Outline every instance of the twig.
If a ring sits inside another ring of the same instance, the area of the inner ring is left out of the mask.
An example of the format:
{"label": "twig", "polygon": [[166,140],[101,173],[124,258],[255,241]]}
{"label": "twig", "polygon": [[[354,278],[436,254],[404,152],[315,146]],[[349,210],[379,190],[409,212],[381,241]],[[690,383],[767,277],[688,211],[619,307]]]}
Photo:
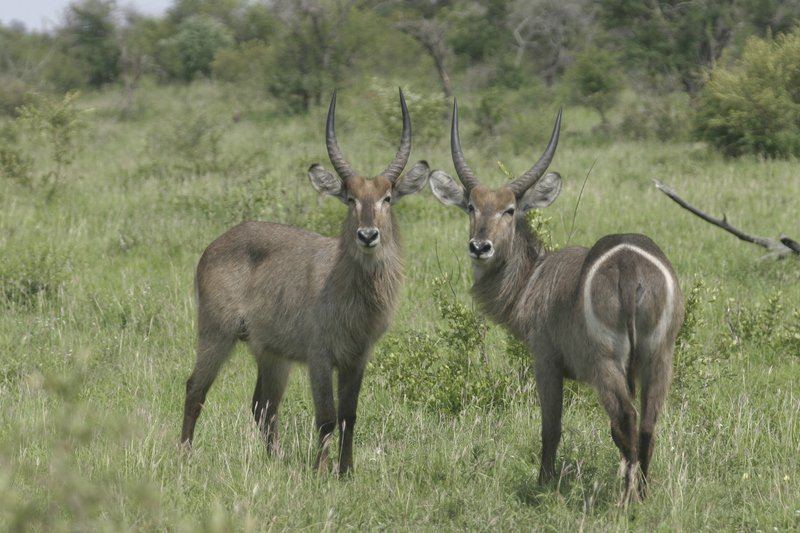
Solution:
{"label": "twig", "polygon": [[596,163],[597,157],[593,162],[585,178],[580,191],[578,199],[577,199],[573,215],[572,223],[566,244],[568,247],[572,236],[574,235],[574,229],[577,213],[582,196],[591,171]]}
{"label": "twig", "polygon": [[[800,245],[781,234],[781,242],[772,239],[755,236],[750,235],[729,224],[725,216],[721,219],[716,218],[709,215],[685,201],[674,191],[670,189],[659,181],[654,179],[653,181],[656,187],[678,204],[702,219],[723,229],[735,235],[741,240],[759,245],[767,249],[769,252],[768,256],[773,255],[780,259],[790,254],[800,254]],[[784,239],[797,245],[797,249],[795,249],[785,243]]]}

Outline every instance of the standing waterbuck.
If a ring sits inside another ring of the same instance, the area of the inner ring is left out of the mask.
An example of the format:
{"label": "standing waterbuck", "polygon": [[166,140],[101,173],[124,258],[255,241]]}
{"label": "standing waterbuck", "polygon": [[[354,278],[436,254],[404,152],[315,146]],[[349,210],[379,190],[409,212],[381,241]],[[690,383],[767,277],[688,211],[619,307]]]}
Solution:
{"label": "standing waterbuck", "polygon": [[[197,265],[195,281],[198,307],[198,344],[195,368],[188,382],[181,442],[191,447],[195,425],[210,386],[237,341],[245,341],[256,359],[258,374],[251,408],[269,449],[273,447],[279,408],[293,362],[308,364],[319,443],[314,469],[328,470],[328,446],[338,420],[340,435],[339,473],[345,473],[353,468],[352,446],[358,399],[365,367],[375,344],[391,323],[403,277],[398,224],[390,207],[405,196],[419,192],[426,185],[430,170],[423,160],[401,177],[411,150],[411,127],[406,103],[400,90],[403,124],[400,148],[387,170],[369,180],[353,170],[341,154],[335,136],[334,122],[336,95],[334,91],[327,118],[326,141],[330,160],[341,180],[317,164],[310,166],[308,177],[319,194],[335,197],[350,207],[339,238],[329,238],[298,228],[274,223],[248,222],[235,226],[208,246]],[[334,402],[333,368],[338,370],[338,413]]]}
{"label": "standing waterbuck", "polygon": [[[592,248],[574,246],[556,251],[546,251],[529,228],[524,216],[530,209],[547,207],[556,199],[562,186],[559,173],[543,175],[555,153],[561,122],[560,110],[550,141],[540,160],[527,172],[509,184],[493,191],[479,182],[464,159],[459,139],[457,107],[454,103],[451,137],[452,158],[456,172],[464,188],[442,170],[433,171],[430,180],[433,193],[442,204],[457,206],[469,215],[470,235],[468,246],[475,278],[471,293],[482,310],[526,344],[534,356],[534,371],[542,412],[542,452],[539,480],[542,484],[555,476],[556,451],[560,439],[564,377],[593,384],[610,418],[612,438],[626,460],[626,497],[635,481],[637,461],[641,469],[640,492],[644,494],[654,442],[654,429],[670,385],[675,340],[684,316],[683,297],[675,274],[666,256],[650,238],[637,234],[603,236]],[[641,382],[641,423],[637,436],[636,413],[633,403],[636,378]]]}

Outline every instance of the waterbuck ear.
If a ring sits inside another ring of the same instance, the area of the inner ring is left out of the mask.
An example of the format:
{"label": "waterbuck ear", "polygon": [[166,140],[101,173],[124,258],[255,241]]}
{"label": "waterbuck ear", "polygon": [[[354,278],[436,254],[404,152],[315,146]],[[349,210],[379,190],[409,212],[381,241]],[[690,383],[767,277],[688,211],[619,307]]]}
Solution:
{"label": "waterbuck ear", "polygon": [[468,202],[468,195],[465,189],[459,184],[448,174],[441,170],[437,170],[432,172],[430,179],[431,190],[436,198],[444,205],[458,207],[466,213]]}
{"label": "waterbuck ear", "polygon": [[346,191],[344,184],[338,177],[326,170],[319,164],[314,164],[309,168],[308,175],[310,181],[313,187],[322,195],[334,197],[347,204]]}
{"label": "waterbuck ear", "polygon": [[534,187],[527,190],[517,204],[518,209],[517,211],[519,215],[523,215],[533,208],[543,208],[548,206],[556,199],[560,192],[562,183],[560,173],[552,172],[546,175],[537,182]]}
{"label": "waterbuck ear", "polygon": [[424,188],[428,181],[430,170],[427,162],[423,160],[418,162],[394,183],[393,187],[392,206],[405,196],[418,193]]}

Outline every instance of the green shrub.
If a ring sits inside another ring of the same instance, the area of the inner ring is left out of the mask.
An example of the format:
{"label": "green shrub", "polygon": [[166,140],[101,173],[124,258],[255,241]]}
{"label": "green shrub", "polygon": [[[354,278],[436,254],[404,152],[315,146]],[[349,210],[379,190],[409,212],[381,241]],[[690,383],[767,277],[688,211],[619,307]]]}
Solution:
{"label": "green shrub", "polygon": [[411,404],[426,408],[432,412],[455,416],[470,408],[504,408],[512,402],[527,400],[534,392],[530,374],[530,356],[525,346],[510,338],[506,340],[504,348],[508,357],[501,368],[493,368],[489,364],[485,339],[490,327],[479,314],[459,301],[447,279],[437,278],[433,283],[433,295],[445,324],[436,328],[434,335],[413,331],[388,335],[384,342],[384,353],[377,360],[378,371],[385,377],[390,387]]}
{"label": "green shrub", "polygon": [[698,138],[708,141],[726,155],[761,154],[772,157],[800,156],[800,60],[800,30],[791,35],[780,34],[774,40],[770,34],[764,40],[753,36],[747,40],[741,57],[731,68],[721,64],[710,71],[708,81],[698,98],[695,122],[695,133]]}
{"label": "green shrub", "polygon": [[25,154],[21,149],[4,139],[0,139],[0,178],[11,179],[24,186],[30,188],[33,184],[33,159]]}
{"label": "green shrub", "polygon": [[217,79],[232,82],[263,81],[269,58],[269,48],[261,41],[257,39],[252,40],[242,43],[237,48],[227,48],[218,52],[211,63],[211,68]]}
{"label": "green shrub", "polygon": [[20,117],[20,123],[28,128],[32,135],[43,137],[50,145],[52,159],[55,164],[55,169],[44,176],[49,183],[48,198],[52,196],[58,187],[66,169],[74,160],[77,155],[75,140],[78,132],[86,127],[87,123],[83,120],[82,115],[86,112],[76,109],[76,103],[80,95],[80,91],[73,91],[65,94],[61,100],[55,100],[39,93],[30,93],[26,96],[28,103],[19,109]]}
{"label": "green shrub", "polygon": [[723,343],[722,349],[712,349],[698,337],[699,332],[707,326],[708,322],[706,308],[717,301],[718,292],[717,288],[707,288],[704,280],[695,274],[693,286],[685,296],[685,318],[677,336],[674,361],[674,381],[677,388],[690,389],[707,388],[710,382],[721,375],[718,366],[727,354],[729,346]]}
{"label": "green shrub", "polygon": [[12,79],[2,78],[0,81],[0,114],[12,117],[18,116],[18,108],[25,103],[25,94],[30,91],[29,85],[22,81],[17,79]]}
{"label": "green shrub", "polygon": [[66,279],[65,273],[67,262],[64,256],[47,243],[36,244],[37,239],[30,239],[25,243],[21,243],[17,245],[0,244],[0,306],[32,307],[42,302],[56,297],[59,289]]}
{"label": "green shrub", "polygon": [[618,72],[618,61],[611,52],[600,48],[593,47],[577,54],[574,65],[566,74],[568,80],[573,88],[576,100],[580,103],[597,111],[600,115],[603,125],[608,125],[608,120],[606,114],[615,104],[622,86],[621,76]]}
{"label": "green shrub", "polygon": [[[220,169],[221,149],[220,145],[224,128],[228,125],[228,121],[209,113],[195,113],[191,111],[186,115],[182,116],[176,115],[168,119],[152,131],[148,138],[149,151],[160,159],[167,160],[172,167],[199,174]],[[155,166],[160,166],[163,162],[158,162]]]}
{"label": "green shrub", "polygon": [[690,103],[689,94],[682,92],[676,92],[661,96],[637,95],[637,100],[625,107],[619,130],[622,136],[630,139],[643,140],[656,140],[660,141],[675,140],[679,141],[687,139],[691,130]]}
{"label": "green shrub", "polygon": [[215,54],[234,45],[234,41],[232,33],[225,25],[205,15],[194,15],[184,20],[180,25],[176,36],[160,41],[156,60],[172,77],[188,81],[194,78],[198,72],[208,77],[211,73],[211,65]]}
{"label": "green shrub", "polygon": [[[403,93],[412,122],[414,142],[422,144],[436,144],[443,138],[448,138],[447,127],[448,105],[443,93],[435,92],[427,94],[415,91],[408,86],[404,86]],[[380,78],[373,77],[370,87],[374,109],[377,116],[380,130],[387,142],[394,145],[399,141],[402,130],[402,116],[400,112],[398,89],[383,82]]]}

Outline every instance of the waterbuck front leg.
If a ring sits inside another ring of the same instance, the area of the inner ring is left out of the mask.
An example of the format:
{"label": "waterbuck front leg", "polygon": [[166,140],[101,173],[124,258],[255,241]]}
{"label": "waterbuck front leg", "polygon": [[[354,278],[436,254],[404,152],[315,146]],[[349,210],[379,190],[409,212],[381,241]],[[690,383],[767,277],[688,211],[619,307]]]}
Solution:
{"label": "waterbuck front leg", "polygon": [[561,426],[563,403],[563,374],[559,366],[550,358],[536,354],[534,366],[536,383],[541,406],[542,418],[542,425],[541,432],[542,442],[541,463],[539,475],[539,484],[545,484],[555,477],[555,467],[556,453],[561,437]]}
{"label": "waterbuck front leg", "polygon": [[269,453],[277,446],[274,441],[277,430],[278,411],[286,386],[291,369],[291,362],[277,358],[271,355],[261,354],[258,361],[258,376],[252,401],[252,411],[256,422],[262,434]]}
{"label": "waterbuck front leg", "polygon": [[332,355],[326,351],[315,353],[323,355],[310,358],[308,362],[310,379],[315,410],[315,423],[318,434],[318,452],[313,468],[318,471],[328,471],[328,453],[331,439],[336,427],[336,413],[333,390],[332,375]]}
{"label": "waterbuck front leg", "polygon": [[341,475],[348,474],[353,468],[353,439],[359,395],[364,373],[365,365],[360,364],[354,368],[339,369],[338,376],[338,421],[340,434],[339,465],[339,471]]}

